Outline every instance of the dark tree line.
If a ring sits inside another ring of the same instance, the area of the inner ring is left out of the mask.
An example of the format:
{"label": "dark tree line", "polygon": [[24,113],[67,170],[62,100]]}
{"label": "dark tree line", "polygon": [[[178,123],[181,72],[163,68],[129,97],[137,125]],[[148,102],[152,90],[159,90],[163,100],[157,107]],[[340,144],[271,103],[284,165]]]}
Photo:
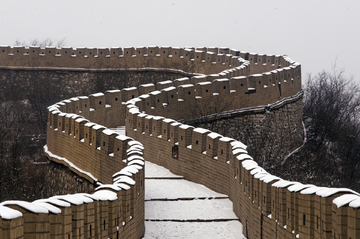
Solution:
{"label": "dark tree line", "polygon": [[347,187],[360,191],[360,118],[360,86],[350,77],[346,77],[343,71],[328,72],[324,71],[312,78],[310,75],[304,88],[304,121],[306,126],[307,136],[307,140],[303,148],[298,152],[290,157],[284,165],[285,173],[285,177],[307,183],[313,183],[317,185],[324,186]]}

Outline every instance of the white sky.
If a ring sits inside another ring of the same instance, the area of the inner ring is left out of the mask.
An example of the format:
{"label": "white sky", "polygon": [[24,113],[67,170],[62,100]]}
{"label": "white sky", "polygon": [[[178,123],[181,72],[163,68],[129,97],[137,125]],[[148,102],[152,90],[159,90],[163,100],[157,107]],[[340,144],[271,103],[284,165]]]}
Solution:
{"label": "white sky", "polygon": [[54,1],[34,0],[0,0],[0,45],[13,45],[16,39],[27,42],[35,38],[42,40],[47,38],[58,39],[66,37],[66,45],[74,47],[109,47],[148,46],[152,45],[165,46],[220,46],[228,47],[243,51],[270,54],[287,54],[292,59],[301,63],[304,81],[307,73],[315,74],[324,69],[329,71],[336,60],[338,68],[344,69],[348,75],[353,75],[360,83],[360,58],[355,56],[360,54],[360,1],[344,0],[340,1],[330,0],[303,0],[299,1],[279,0],[273,1],[265,0],[257,1],[225,0],[221,1],[207,0],[175,0],[171,1],[153,0],[130,1],[116,0],[95,1],[91,0],[70,0]]}

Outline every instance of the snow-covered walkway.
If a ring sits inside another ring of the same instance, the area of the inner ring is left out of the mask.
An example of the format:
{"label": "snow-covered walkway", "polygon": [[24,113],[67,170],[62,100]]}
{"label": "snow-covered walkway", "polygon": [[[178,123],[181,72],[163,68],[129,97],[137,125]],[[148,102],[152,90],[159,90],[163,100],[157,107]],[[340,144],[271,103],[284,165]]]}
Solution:
{"label": "snow-covered walkway", "polygon": [[175,175],[165,168],[149,162],[145,162],[145,234],[144,239],[155,238],[210,238],[214,239],[219,238],[245,238],[242,233],[242,225],[232,210],[232,204],[227,195],[217,193],[199,184],[193,183],[183,179],[183,177]]}
{"label": "snow-covered walkway", "polygon": [[[173,174],[167,169],[147,161],[145,163],[145,232],[144,239],[156,238],[163,239],[171,238],[202,239],[218,239],[245,238],[242,232],[242,225],[232,210],[232,204],[227,195],[217,193],[200,184],[193,183],[184,179],[185,178]],[[125,135],[125,126],[111,129],[122,135]]]}

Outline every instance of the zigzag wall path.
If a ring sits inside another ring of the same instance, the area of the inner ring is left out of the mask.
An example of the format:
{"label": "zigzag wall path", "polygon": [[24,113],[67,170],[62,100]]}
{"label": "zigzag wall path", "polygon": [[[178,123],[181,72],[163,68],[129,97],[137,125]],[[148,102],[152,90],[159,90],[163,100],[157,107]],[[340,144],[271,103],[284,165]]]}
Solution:
{"label": "zigzag wall path", "polygon": [[[163,81],[156,84],[148,84],[68,99],[49,107],[47,142],[45,152],[51,160],[63,164],[91,182],[101,185],[94,194],[62,196],[29,203],[8,201],[3,203],[1,209],[1,231],[5,238],[32,238],[52,236],[62,238],[117,238],[140,238],[144,232],[144,165],[143,158],[163,166],[193,182],[200,183],[219,193],[228,195],[233,204],[233,210],[244,226],[243,231],[247,238],[360,238],[360,198],[358,193],[348,189],[323,188],[286,181],[270,174],[260,167],[247,152],[247,148],[243,143],[207,130],[180,123],[208,115],[225,118],[239,113],[238,109],[246,109],[246,114],[251,115],[266,111],[269,106],[277,111],[301,101],[301,66],[285,56],[253,54],[224,48],[174,48],[168,47],[92,49],[0,47],[0,62],[3,69],[52,70],[112,71],[116,70],[181,72],[190,76],[172,81]],[[126,125],[126,136],[120,136],[110,128]],[[290,113],[291,117],[300,118],[302,111]]]}

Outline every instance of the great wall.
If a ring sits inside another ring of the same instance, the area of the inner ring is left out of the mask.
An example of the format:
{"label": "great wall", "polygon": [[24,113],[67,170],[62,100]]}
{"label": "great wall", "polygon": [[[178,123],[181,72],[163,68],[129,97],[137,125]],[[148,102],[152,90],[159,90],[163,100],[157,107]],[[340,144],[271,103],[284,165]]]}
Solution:
{"label": "great wall", "polygon": [[[0,238],[141,238],[144,233],[144,159],[163,166],[193,182],[202,184],[217,192],[229,195],[233,205],[233,209],[243,225],[244,234],[249,238],[360,238],[360,194],[349,189],[325,188],[287,181],[270,174],[260,167],[247,152],[247,146],[240,142],[203,128],[195,128],[183,122],[205,122],[217,119],[222,120],[234,117],[244,117],[246,123],[259,124],[269,109],[301,129],[302,113],[301,66],[286,56],[253,54],[225,48],[208,47],[192,48],[153,47],[125,48],[78,48],[0,47],[0,71],[99,72],[129,71],[142,72],[168,72],[181,75],[180,79],[144,84],[138,86],[71,98],[48,107],[47,144],[43,149],[50,160],[64,165],[91,183],[99,185],[93,194],[80,193],[72,195],[56,196],[31,202],[13,201],[2,202],[0,206]],[[118,135],[112,128],[125,126],[127,136]],[[293,145],[287,148],[287,153],[294,149]],[[297,147],[303,143],[296,141]]]}

